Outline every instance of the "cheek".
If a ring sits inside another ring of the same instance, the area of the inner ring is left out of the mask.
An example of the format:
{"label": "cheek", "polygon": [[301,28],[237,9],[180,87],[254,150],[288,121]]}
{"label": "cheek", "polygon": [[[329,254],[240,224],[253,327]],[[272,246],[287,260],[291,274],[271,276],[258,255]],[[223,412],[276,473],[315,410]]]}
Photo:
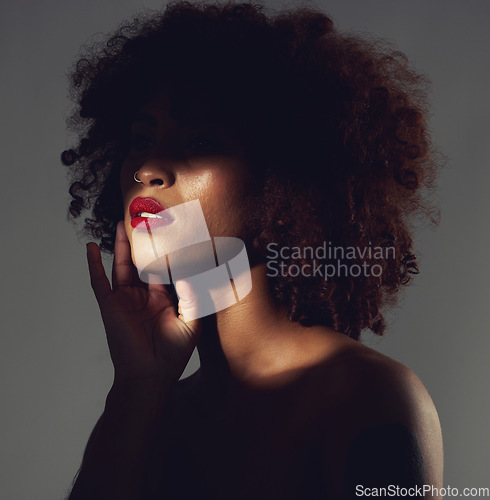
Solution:
{"label": "cheek", "polygon": [[250,198],[248,189],[249,183],[246,170],[230,169],[223,169],[209,170],[185,182],[184,195],[185,200],[199,199],[204,213],[209,232],[213,236],[234,236],[241,237],[245,235],[247,216],[247,204]]}

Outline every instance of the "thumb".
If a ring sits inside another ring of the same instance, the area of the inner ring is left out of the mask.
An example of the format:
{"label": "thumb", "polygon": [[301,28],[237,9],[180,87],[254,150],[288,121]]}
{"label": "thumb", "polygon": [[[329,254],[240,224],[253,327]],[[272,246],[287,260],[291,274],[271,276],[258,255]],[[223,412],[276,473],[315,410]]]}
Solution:
{"label": "thumb", "polygon": [[175,288],[179,298],[178,307],[179,318],[197,335],[200,335],[202,321],[200,318],[204,316],[199,298],[199,294],[196,291],[189,280],[182,279],[175,282]]}

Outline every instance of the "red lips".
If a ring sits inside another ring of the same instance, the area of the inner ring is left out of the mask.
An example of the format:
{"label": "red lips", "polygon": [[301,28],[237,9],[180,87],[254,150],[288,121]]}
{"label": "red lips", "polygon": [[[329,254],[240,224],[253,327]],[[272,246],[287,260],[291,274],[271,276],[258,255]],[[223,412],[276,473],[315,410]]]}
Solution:
{"label": "red lips", "polygon": [[[131,220],[131,226],[134,228],[151,230],[160,227],[166,226],[173,222],[174,220],[168,212],[166,212],[164,207],[155,199],[147,197],[148,198],[136,197],[131,203],[129,209]],[[139,214],[146,213],[151,214],[159,214],[159,217],[143,217]]]}

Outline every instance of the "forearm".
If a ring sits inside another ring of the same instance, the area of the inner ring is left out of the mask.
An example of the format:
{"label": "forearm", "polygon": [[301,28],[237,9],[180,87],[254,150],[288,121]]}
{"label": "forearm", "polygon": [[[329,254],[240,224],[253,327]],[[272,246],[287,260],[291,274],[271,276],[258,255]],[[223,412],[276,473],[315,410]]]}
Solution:
{"label": "forearm", "polygon": [[162,416],[169,399],[170,384],[155,383],[149,384],[145,382],[140,384],[128,384],[113,386],[108,395],[104,412],[90,439],[85,452],[80,471],[68,500],[140,500],[145,468],[152,440],[158,424],[162,420]]}

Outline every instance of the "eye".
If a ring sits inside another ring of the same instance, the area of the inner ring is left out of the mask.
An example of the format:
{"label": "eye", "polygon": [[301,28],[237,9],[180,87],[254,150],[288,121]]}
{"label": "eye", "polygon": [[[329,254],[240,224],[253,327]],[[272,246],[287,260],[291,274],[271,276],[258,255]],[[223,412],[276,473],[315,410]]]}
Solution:
{"label": "eye", "polygon": [[200,136],[192,136],[185,142],[184,147],[187,151],[194,155],[199,156],[203,156],[217,154],[223,152],[223,146],[215,139],[210,137],[204,136],[198,135]]}
{"label": "eye", "polygon": [[144,134],[135,134],[131,136],[130,145],[131,143],[131,149],[138,152],[146,151],[153,148],[155,146],[156,142],[154,138],[148,135]]}

